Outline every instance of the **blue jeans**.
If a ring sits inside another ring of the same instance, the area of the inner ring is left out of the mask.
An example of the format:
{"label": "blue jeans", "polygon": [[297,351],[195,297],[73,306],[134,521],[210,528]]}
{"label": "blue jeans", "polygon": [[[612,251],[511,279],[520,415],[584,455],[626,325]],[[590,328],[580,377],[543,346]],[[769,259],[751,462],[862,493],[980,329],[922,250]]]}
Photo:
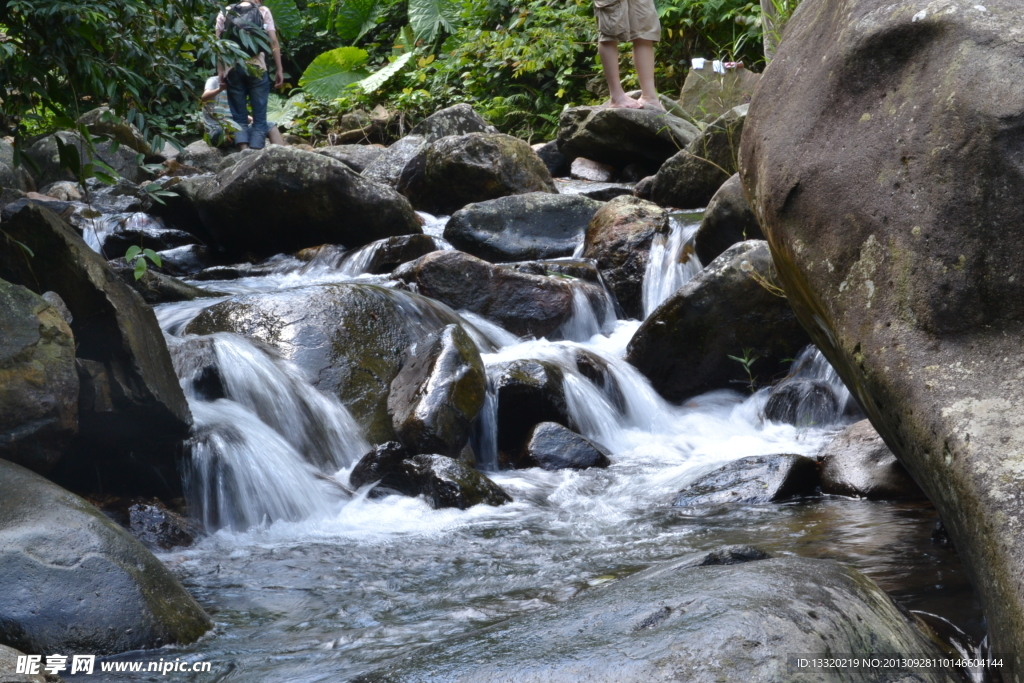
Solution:
{"label": "blue jeans", "polygon": [[[247,144],[251,149],[263,149],[268,129],[266,115],[270,89],[269,74],[265,71],[258,77],[251,76],[245,69],[236,66],[227,74],[227,96],[232,118],[240,128],[234,135],[236,144]],[[252,108],[252,125],[248,123],[248,105]]]}

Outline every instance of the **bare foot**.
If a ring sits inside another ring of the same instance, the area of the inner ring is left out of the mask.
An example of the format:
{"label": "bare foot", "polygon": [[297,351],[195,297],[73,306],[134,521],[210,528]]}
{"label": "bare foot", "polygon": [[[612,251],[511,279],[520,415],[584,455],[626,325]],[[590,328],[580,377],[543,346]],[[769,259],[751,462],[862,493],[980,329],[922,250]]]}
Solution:
{"label": "bare foot", "polygon": [[660,111],[666,111],[665,107],[662,104],[659,99],[648,99],[642,96],[636,101],[641,104],[641,107],[659,110]]}
{"label": "bare foot", "polygon": [[615,97],[611,98],[609,105],[612,108],[618,108],[639,109],[643,108],[643,104],[623,94],[621,97]]}

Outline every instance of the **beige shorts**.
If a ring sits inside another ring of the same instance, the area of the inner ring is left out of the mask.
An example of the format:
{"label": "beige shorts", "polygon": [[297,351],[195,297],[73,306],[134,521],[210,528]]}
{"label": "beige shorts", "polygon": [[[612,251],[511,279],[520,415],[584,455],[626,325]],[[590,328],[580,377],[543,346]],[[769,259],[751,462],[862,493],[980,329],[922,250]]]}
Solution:
{"label": "beige shorts", "polygon": [[593,0],[599,31],[599,41],[604,42],[614,41],[621,42],[631,42],[637,40],[659,41],[661,27],[653,0]]}

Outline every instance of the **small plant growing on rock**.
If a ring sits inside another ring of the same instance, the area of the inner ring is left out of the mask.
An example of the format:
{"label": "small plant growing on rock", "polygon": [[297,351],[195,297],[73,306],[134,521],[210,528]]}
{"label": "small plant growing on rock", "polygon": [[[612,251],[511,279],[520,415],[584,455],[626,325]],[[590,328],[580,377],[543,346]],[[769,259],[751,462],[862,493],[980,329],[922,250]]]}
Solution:
{"label": "small plant growing on rock", "polygon": [[145,274],[148,268],[147,260],[151,261],[155,266],[162,267],[162,259],[156,252],[148,248],[144,249],[137,245],[129,247],[124,257],[126,262],[131,266],[134,264],[134,276],[137,281]]}
{"label": "small plant growing on rock", "polygon": [[741,364],[747,374],[747,381],[750,390],[753,394],[757,387],[756,377],[752,371],[752,365],[761,357],[750,348],[744,348],[742,357],[730,355],[727,357]]}

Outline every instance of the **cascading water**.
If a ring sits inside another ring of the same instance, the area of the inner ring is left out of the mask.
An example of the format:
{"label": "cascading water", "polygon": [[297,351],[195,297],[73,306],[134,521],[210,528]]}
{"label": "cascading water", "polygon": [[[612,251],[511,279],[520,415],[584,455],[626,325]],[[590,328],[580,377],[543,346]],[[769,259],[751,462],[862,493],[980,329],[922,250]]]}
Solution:
{"label": "cascading water", "polygon": [[702,270],[702,266],[693,248],[693,239],[700,225],[699,216],[695,222],[693,213],[670,216],[670,230],[667,235],[659,234],[654,237],[651,248],[643,283],[643,300],[645,316],[649,316],[656,308],[677,290]]}

